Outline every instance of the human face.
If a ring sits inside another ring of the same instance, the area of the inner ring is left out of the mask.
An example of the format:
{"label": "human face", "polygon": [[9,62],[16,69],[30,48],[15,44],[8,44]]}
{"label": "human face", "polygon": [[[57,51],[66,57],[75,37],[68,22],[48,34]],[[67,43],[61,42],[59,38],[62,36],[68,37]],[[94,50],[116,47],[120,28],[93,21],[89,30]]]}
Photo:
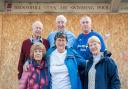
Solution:
{"label": "human face", "polygon": [[35,49],[34,52],[34,58],[37,62],[38,61],[42,60],[43,55],[43,51],[40,49]]}
{"label": "human face", "polygon": [[55,42],[56,47],[59,53],[60,52],[61,53],[65,51],[66,43],[67,43],[66,38],[57,38]]}
{"label": "human face", "polygon": [[101,45],[100,42],[90,42],[89,44],[89,48],[91,52],[93,55],[97,55],[100,54]]}
{"label": "human face", "polygon": [[59,20],[56,22],[57,28],[58,31],[62,31],[63,32],[65,28],[66,24],[63,20]]}
{"label": "human face", "polygon": [[86,34],[90,32],[91,30],[91,19],[86,17],[84,18],[82,18],[80,24],[81,24],[81,28],[84,34],[85,33]]}
{"label": "human face", "polygon": [[33,29],[33,33],[34,37],[38,37],[41,36],[43,27],[41,24],[38,23],[34,25],[32,29]]}

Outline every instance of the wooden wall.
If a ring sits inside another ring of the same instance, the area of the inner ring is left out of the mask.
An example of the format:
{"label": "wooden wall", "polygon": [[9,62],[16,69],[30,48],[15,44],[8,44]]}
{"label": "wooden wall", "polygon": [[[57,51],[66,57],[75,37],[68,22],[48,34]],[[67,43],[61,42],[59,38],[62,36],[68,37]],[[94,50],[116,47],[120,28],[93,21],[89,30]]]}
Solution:
{"label": "wooden wall", "polygon": [[[31,36],[31,25],[33,21],[39,20],[43,22],[44,26],[44,31],[42,35],[46,39],[49,33],[50,32],[55,30],[55,19],[57,15],[58,14],[0,14],[0,89],[18,89],[17,70],[17,68],[19,57],[22,41],[27,38]],[[122,89],[126,89],[128,86],[128,61],[126,57],[124,57],[128,55],[128,14],[65,14],[68,20],[67,27],[71,31],[77,36],[81,31],[80,28],[79,21],[80,17],[84,15],[88,15],[92,17],[93,23],[93,27],[96,31],[100,32],[103,36],[106,34],[110,33],[111,35],[109,36],[111,37],[106,40],[105,41],[108,48],[112,53],[113,55],[114,60],[117,62],[119,69],[120,76],[122,85]]]}

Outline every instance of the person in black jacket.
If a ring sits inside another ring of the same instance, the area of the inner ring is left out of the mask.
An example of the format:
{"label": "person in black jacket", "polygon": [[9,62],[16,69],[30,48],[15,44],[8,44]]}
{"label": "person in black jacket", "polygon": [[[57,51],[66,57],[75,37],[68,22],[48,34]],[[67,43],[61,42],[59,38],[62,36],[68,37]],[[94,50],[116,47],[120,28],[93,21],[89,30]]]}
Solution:
{"label": "person in black jacket", "polygon": [[111,55],[111,53],[107,51],[102,52],[100,51],[101,47],[101,43],[98,37],[94,36],[93,36],[89,38],[88,43],[89,48],[92,54],[93,55],[90,55],[89,59],[86,64],[85,72],[85,76],[84,89],[120,89],[121,86],[120,81],[118,74],[118,69],[116,64],[112,58],[110,57]]}

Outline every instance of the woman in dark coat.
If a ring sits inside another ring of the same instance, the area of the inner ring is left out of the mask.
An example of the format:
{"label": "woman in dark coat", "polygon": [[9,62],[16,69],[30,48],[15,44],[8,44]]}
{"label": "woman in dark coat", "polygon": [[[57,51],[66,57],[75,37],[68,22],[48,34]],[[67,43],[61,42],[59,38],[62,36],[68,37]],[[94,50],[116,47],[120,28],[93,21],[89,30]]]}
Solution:
{"label": "woman in dark coat", "polygon": [[118,70],[117,66],[112,58],[110,57],[111,55],[110,53],[106,51],[104,52],[100,52],[101,47],[101,43],[99,39],[100,38],[95,37],[97,36],[93,36],[89,38],[88,43],[89,48],[92,54],[89,58],[89,59],[86,64],[87,64],[85,70],[85,78],[84,89],[120,89],[120,85],[121,86],[118,74]]}

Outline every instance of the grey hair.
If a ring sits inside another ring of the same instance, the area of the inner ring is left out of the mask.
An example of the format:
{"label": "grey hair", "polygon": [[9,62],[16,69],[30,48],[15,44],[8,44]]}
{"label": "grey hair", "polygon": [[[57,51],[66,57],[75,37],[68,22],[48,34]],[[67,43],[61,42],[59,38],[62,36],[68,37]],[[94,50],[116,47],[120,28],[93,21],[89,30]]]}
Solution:
{"label": "grey hair", "polygon": [[65,16],[63,15],[58,15],[56,18],[56,23],[61,20],[65,22],[63,23],[67,23],[67,20]]}
{"label": "grey hair", "polygon": [[91,17],[88,16],[84,16],[80,18],[80,24],[86,19],[88,19],[91,24],[92,22],[92,21]]}

